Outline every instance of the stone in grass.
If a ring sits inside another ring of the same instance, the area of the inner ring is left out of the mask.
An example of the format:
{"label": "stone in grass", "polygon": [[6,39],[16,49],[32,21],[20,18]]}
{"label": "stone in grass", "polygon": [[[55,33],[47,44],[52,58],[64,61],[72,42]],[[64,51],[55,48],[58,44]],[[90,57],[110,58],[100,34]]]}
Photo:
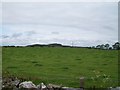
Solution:
{"label": "stone in grass", "polygon": [[48,83],[47,88],[50,90],[61,90],[62,89],[62,85],[49,84]]}
{"label": "stone in grass", "polygon": [[18,79],[16,78],[18,77],[14,78],[16,77],[12,77],[10,78],[4,78],[2,84],[3,82],[2,88],[10,88],[19,87],[20,80]]}
{"label": "stone in grass", "polygon": [[107,90],[120,90],[120,87],[113,88],[111,87]]}
{"label": "stone in grass", "polygon": [[40,90],[47,90],[47,88],[45,84],[43,83],[39,83],[41,84],[37,85],[37,88]]}
{"label": "stone in grass", "polygon": [[20,81],[20,80],[16,78],[13,82],[12,80],[12,85],[13,85],[17,87],[19,87]]}
{"label": "stone in grass", "polygon": [[37,89],[36,85],[34,84],[30,81],[27,81],[23,82],[19,84],[19,88],[33,89],[31,88],[36,89]]}

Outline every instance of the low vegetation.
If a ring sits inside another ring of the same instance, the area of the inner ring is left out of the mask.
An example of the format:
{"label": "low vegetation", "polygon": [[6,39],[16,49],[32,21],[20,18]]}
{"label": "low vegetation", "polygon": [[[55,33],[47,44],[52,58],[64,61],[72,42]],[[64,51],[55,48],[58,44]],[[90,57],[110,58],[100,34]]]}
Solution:
{"label": "low vegetation", "polygon": [[3,77],[8,77],[11,75],[13,75],[20,78],[24,78],[26,80],[30,80],[37,84],[41,82],[47,83],[51,83],[71,87],[79,87],[80,85],[80,77],[84,77],[85,79],[85,87],[94,87],[92,86],[99,87],[109,87],[118,86],[118,50],[104,50],[96,49],[80,48],[60,47],[3,47],[2,58],[3,58],[2,63]]}

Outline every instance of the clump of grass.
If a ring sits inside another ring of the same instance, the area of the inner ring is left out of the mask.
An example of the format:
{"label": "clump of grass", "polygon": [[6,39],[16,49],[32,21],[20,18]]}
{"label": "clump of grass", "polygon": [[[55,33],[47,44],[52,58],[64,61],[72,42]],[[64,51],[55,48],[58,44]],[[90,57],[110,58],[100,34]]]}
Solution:
{"label": "clump of grass", "polygon": [[22,61],[26,63],[28,61]]}
{"label": "clump of grass", "polygon": [[35,66],[44,66],[41,64],[35,64]]}
{"label": "clump of grass", "polygon": [[68,67],[64,67],[61,69],[67,70],[70,68]]}
{"label": "clump of grass", "polygon": [[103,65],[109,65],[105,63],[104,63]]}
{"label": "clump of grass", "polygon": [[18,68],[14,66],[10,66],[6,68],[11,69]]}
{"label": "clump of grass", "polygon": [[106,84],[109,84],[110,86],[111,82],[111,76],[109,75],[103,74],[105,73],[100,73],[100,71],[94,71],[96,70],[93,71],[94,75],[95,76],[91,77],[91,79],[94,83],[95,86],[95,83],[100,82],[104,83],[105,84],[100,84],[100,87],[104,87],[109,86]]}
{"label": "clump of grass", "polygon": [[39,62],[33,61],[31,62],[33,63],[37,63]]}
{"label": "clump of grass", "polygon": [[75,59],[78,60],[82,60],[79,58]]}
{"label": "clump of grass", "polygon": [[89,68],[87,69],[93,71],[95,69],[93,68]]}

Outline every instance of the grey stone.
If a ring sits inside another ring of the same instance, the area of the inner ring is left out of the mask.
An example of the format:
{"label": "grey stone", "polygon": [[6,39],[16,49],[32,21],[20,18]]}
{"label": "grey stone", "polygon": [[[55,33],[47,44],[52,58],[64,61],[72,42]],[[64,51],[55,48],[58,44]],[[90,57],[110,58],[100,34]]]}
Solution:
{"label": "grey stone", "polygon": [[120,87],[113,88],[111,87],[107,90],[120,90]]}
{"label": "grey stone", "polygon": [[47,90],[47,88],[45,84],[43,83],[39,83],[41,84],[37,85],[37,89],[40,90]]}
{"label": "grey stone", "polygon": [[62,86],[61,85],[49,84],[46,86],[49,88],[61,88]]}
{"label": "grey stone", "polygon": [[34,84],[30,81],[26,81],[24,82],[23,82],[19,84],[19,88],[29,88],[27,89],[36,88],[37,89],[36,85]]}

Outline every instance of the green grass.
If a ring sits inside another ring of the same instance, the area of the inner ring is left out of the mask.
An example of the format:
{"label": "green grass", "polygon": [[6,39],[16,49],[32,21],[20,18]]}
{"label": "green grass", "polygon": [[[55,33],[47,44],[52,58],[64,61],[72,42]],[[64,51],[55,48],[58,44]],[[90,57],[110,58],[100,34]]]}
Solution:
{"label": "green grass", "polygon": [[[15,76],[24,78],[32,80],[33,82],[37,84],[41,82],[57,84],[61,84],[64,86],[75,87],[79,87],[79,78],[83,76],[84,78],[85,76],[85,87],[90,87],[94,85],[97,87],[101,87],[118,86],[118,51],[116,50],[99,50],[95,49],[77,48],[62,48],[42,47],[30,47],[16,48],[12,48],[8,47],[10,48],[3,48],[2,57],[2,63],[3,67],[2,68],[3,72],[3,76],[15,75]],[[7,73],[8,71],[9,73],[9,74]],[[98,75],[99,77],[96,76]],[[106,74],[106,78],[105,76]]]}

